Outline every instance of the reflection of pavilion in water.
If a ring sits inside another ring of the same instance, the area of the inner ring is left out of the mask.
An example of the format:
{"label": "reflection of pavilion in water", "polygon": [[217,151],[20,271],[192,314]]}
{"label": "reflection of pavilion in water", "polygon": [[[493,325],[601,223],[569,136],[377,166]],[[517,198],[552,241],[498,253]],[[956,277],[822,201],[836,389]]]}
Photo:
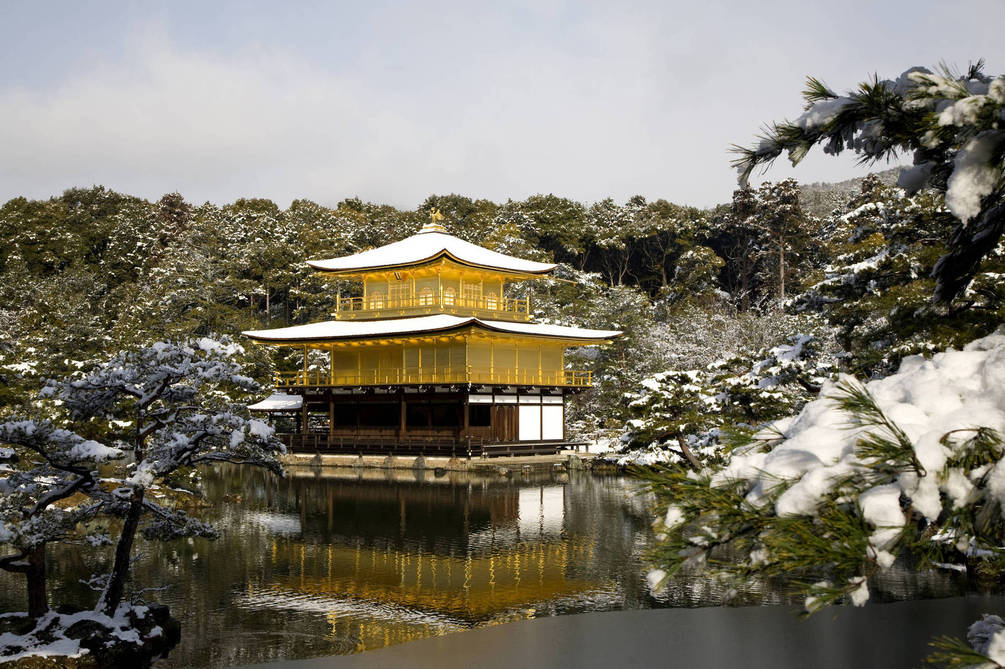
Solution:
{"label": "reflection of pavilion in water", "polygon": [[300,489],[300,535],[289,536],[290,515],[271,521],[278,531],[271,543],[272,578],[265,592],[250,587],[240,602],[246,606],[317,611],[327,616],[336,637],[348,640],[347,650],[378,647],[480,625],[533,616],[541,607],[611,589],[610,580],[585,577],[569,567],[591,562],[596,547],[590,538],[567,535],[565,486],[552,484],[521,487],[515,484],[409,485],[373,482],[333,481],[323,488],[323,499],[310,495],[318,486]]}

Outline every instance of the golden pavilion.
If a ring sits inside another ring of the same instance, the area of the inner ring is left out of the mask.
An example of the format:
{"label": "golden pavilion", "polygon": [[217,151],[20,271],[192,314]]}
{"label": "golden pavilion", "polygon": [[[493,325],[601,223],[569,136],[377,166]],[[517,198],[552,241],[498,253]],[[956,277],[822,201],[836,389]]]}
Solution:
{"label": "golden pavilion", "polygon": [[[548,275],[557,265],[526,260],[498,253],[447,234],[434,212],[433,220],[407,239],[348,256],[307,262],[309,266],[330,277],[362,282],[361,296],[338,297],[333,321],[243,333],[258,343],[302,349],[304,365],[296,371],[275,373],[276,395],[249,408],[260,411],[296,413],[298,431],[286,437],[290,448],[336,452],[477,455],[554,452],[566,444],[564,409],[566,395],[591,387],[591,372],[565,368],[566,348],[607,343],[621,332],[533,323],[529,298],[507,297],[507,286]],[[327,364],[317,367],[317,352],[323,353]]]}

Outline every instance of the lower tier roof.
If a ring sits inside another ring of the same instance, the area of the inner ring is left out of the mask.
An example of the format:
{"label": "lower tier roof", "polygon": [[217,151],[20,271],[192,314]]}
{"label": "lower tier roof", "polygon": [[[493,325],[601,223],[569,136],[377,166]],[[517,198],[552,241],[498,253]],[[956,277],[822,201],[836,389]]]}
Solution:
{"label": "lower tier roof", "polygon": [[490,320],[445,314],[418,317],[364,321],[328,321],[289,327],[265,330],[243,331],[244,335],[256,341],[283,343],[313,343],[381,337],[394,337],[448,332],[470,327],[503,333],[596,343],[620,336],[621,331],[589,329],[547,324],[513,322]]}
{"label": "lower tier roof", "polygon": [[293,411],[301,409],[303,405],[303,395],[293,395],[276,393],[263,400],[252,405],[248,405],[248,409],[252,411]]}

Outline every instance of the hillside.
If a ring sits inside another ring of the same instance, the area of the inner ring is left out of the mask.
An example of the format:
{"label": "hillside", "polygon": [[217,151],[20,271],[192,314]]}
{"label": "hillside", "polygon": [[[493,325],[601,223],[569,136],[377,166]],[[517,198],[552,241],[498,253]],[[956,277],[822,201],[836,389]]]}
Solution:
{"label": "hillside", "polygon": [[[863,181],[867,177],[857,177],[847,180],[833,183],[821,182],[800,185],[800,197],[803,210],[819,218],[824,218],[843,205],[852,197],[860,192]],[[895,185],[902,167],[895,167],[889,169],[872,173],[885,185]]]}

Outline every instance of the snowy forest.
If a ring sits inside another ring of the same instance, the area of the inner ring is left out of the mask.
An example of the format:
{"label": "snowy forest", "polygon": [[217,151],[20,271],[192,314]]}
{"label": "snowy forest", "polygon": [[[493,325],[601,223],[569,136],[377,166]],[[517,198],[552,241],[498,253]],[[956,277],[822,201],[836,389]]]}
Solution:
{"label": "snowy forest", "polygon": [[[791,413],[816,394],[823,379],[840,371],[871,379],[893,371],[903,357],[961,345],[993,331],[1002,318],[1002,253],[988,255],[968,292],[950,307],[933,305],[931,271],[955,222],[939,194],[927,189],[910,196],[895,185],[896,168],[841,184],[801,186],[790,180],[737,190],[731,202],[706,210],[636,197],[622,204],[606,200],[589,205],[546,194],[500,204],[456,195],[432,196],[411,211],[348,199],[331,208],[300,199],[284,210],[268,200],[243,199],[227,205],[191,204],[175,193],[152,202],[101,188],[73,189],[43,202],[14,198],[0,208],[3,342],[0,391],[7,411],[27,407],[43,379],[71,374],[124,350],[166,339],[234,335],[242,330],[326,320],[333,311],[337,292],[348,295],[359,286],[318,277],[303,260],[346,255],[415,233],[434,206],[443,211],[450,233],[516,256],[561,263],[553,278],[519,284],[542,322],[623,329],[626,335],[601,352],[584,350],[574,364],[593,371],[598,387],[577,403],[570,425],[576,437],[607,444],[631,443],[631,458],[648,463],[676,457],[679,436],[700,452],[715,453],[723,425],[759,424]],[[248,345],[241,355],[249,374],[267,387],[274,369],[296,369],[298,356],[271,358],[269,349]]]}
{"label": "snowy forest", "polygon": [[[608,463],[651,477],[660,517],[650,580],[654,588],[676,569],[707,569],[718,579],[801,575],[807,610],[846,600],[860,605],[870,598],[869,578],[908,554],[917,566],[945,565],[1000,584],[1005,468],[1000,464],[1005,310],[1002,158],[1005,78],[990,79],[978,67],[957,78],[919,71],[842,96],[811,79],[804,116],[774,128],[736,161],[743,175],[787,152],[795,163],[815,144],[877,160],[913,151],[914,166],[885,169],[844,183],[802,185],[790,179],[737,188],[729,202],[707,209],[640,197],[582,203],[551,194],[498,203],[456,195],[433,195],[410,210],[347,198],[333,207],[298,199],[283,209],[265,198],[197,204],[174,192],[153,202],[98,186],[72,189],[47,200],[11,199],[0,210],[0,419],[36,412],[42,406],[83,422],[88,438],[104,439],[100,419],[122,419],[99,390],[122,382],[121,372],[175,356],[202,381],[228,385],[215,393],[224,426],[189,426],[230,443],[230,456],[276,468],[268,433],[233,407],[263,395],[275,370],[294,370],[301,362],[297,355],[233,341],[239,331],[328,320],[336,301],[359,287],[317,276],[303,261],[347,255],[412,235],[437,208],[449,233],[513,256],[560,263],[554,276],[514,286],[540,322],[624,330],[611,346],[571,352],[569,365],[591,370],[597,387],[574,400],[568,420],[572,436],[606,452]],[[129,480],[160,477],[169,486],[176,470],[215,459],[209,443],[168,454],[145,469],[141,445]],[[212,534],[192,518],[172,516],[157,530],[166,537]],[[112,458],[83,440],[52,437],[76,457]],[[197,348],[147,348],[162,341],[203,342]],[[34,443],[7,423],[7,442]],[[142,496],[101,502],[142,507]],[[728,546],[734,558],[724,566],[716,550]],[[112,616],[122,595],[120,585],[105,613]],[[945,640],[947,657],[961,648]],[[185,403],[192,388],[171,400]]]}

